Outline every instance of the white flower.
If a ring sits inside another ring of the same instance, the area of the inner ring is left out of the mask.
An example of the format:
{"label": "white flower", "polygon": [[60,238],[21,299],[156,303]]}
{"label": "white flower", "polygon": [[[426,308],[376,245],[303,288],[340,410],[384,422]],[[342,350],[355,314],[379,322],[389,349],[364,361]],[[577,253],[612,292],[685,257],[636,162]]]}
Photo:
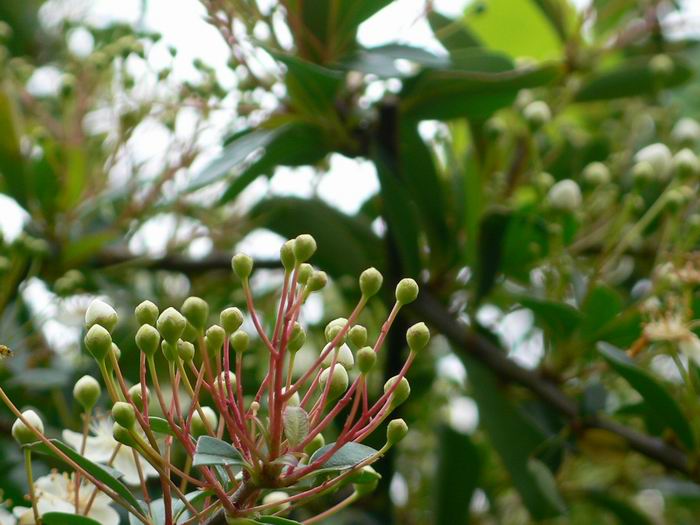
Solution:
{"label": "white flower", "polygon": [[644,328],[644,336],[651,341],[663,341],[676,343],[680,351],[700,366],[700,338],[686,326],[678,315],[668,315],[647,324]]}
{"label": "white flower", "polygon": [[[140,483],[138,471],[131,448],[125,445],[120,445],[113,437],[112,422],[109,418],[103,417],[98,419],[91,429],[93,435],[87,437],[84,456],[91,461],[106,464],[111,458],[118,445],[119,449],[111,466],[124,475],[122,479],[126,484],[135,486]],[[68,430],[63,430],[63,440],[76,450],[80,451],[83,438],[82,434]],[[158,475],[156,471],[146,460],[139,456],[140,466],[145,477],[154,477]]]}
{"label": "white flower", "polygon": [[565,179],[558,182],[551,187],[547,196],[547,200],[553,208],[564,211],[572,212],[580,207],[582,199],[580,188],[576,182],[570,179]]}
{"label": "white flower", "polygon": [[17,521],[15,517],[11,513],[4,509],[5,508],[0,507],[0,525],[16,525]]}
{"label": "white flower", "polygon": [[[50,474],[39,478],[34,482],[34,493],[37,499],[37,505],[39,516],[50,512],[75,513],[75,479],[66,473],[60,474],[55,471]],[[88,516],[104,525],[119,525],[119,514],[110,505],[112,501],[106,494],[98,491],[90,508]],[[78,492],[79,514],[83,513],[95,489],[93,485],[82,478]],[[12,510],[18,519],[17,525],[35,525],[34,514],[32,508],[18,506]]]}
{"label": "white flower", "polygon": [[659,178],[663,179],[667,176],[671,168],[672,156],[670,150],[665,144],[660,143],[656,143],[645,147],[638,151],[635,156],[634,159],[636,163],[646,162],[650,164],[654,170],[654,174]]}
{"label": "white flower", "polygon": [[691,143],[700,140],[700,124],[692,118],[682,118],[674,126],[671,133],[673,139],[678,143],[684,144],[685,143]]}

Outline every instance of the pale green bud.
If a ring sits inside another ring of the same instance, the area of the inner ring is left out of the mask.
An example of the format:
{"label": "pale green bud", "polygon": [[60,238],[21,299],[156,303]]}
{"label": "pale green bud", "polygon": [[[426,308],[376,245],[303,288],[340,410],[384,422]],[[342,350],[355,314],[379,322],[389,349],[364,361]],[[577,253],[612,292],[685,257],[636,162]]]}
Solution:
{"label": "pale green bud", "polygon": [[320,290],[326,286],[328,279],[326,273],[322,271],[314,271],[309,278],[307,282],[307,286],[310,292],[314,292]]}
{"label": "pale green bud", "polygon": [[344,368],[349,369],[354,366],[354,357],[352,352],[350,348],[345,344],[343,344],[333,352],[330,352],[325,358],[323,362],[323,366],[327,367],[331,366],[333,358],[336,352],[338,356],[336,362],[342,365]]}
{"label": "pale green bud", "polygon": [[168,342],[174,344],[183,334],[187,324],[187,320],[182,314],[172,307],[170,307],[161,313],[157,321],[157,328],[163,339]]}
{"label": "pale green bud", "polygon": [[177,361],[178,357],[177,348],[177,343],[171,343],[167,341],[163,340],[161,343],[161,349],[166,360],[172,363]]}
{"label": "pale green bud", "polygon": [[218,424],[218,418],[216,413],[210,406],[203,406],[201,409],[204,416],[205,420],[202,419],[202,415],[197,410],[192,414],[191,427],[192,435],[196,438],[208,434],[205,422],[208,423],[209,428],[216,431]]}
{"label": "pale green bud", "polygon": [[73,391],[73,397],[82,407],[86,412],[90,412],[97,402],[101,393],[101,388],[99,383],[93,376],[85,375],[75,383]]}
{"label": "pale green bud", "polygon": [[700,162],[694,152],[687,148],[684,148],[673,157],[673,167],[675,172],[681,177],[692,177],[697,176],[700,171]]}
{"label": "pale green bud", "polygon": [[182,313],[192,326],[200,332],[204,330],[209,312],[209,306],[202,298],[192,296],[194,297],[188,297],[183,303],[181,309]]}
{"label": "pale green bud", "polygon": [[367,374],[374,366],[377,360],[377,356],[373,349],[368,346],[366,346],[358,350],[357,355],[357,362],[358,368],[362,374]]}
{"label": "pale green bud", "polygon": [[111,333],[115,327],[118,321],[118,317],[116,311],[108,304],[98,299],[92,301],[85,313],[85,322],[86,328],[90,328],[96,324],[101,326]]}
{"label": "pale green bud", "polygon": [[368,336],[367,330],[364,326],[360,325],[354,325],[348,332],[347,338],[356,348],[360,348],[366,345]]}
{"label": "pale green bud", "polygon": [[220,323],[226,332],[226,333],[231,334],[240,328],[243,322],[243,315],[240,310],[236,307],[229,307],[221,312],[220,317]]}
{"label": "pale green bud", "polygon": [[426,347],[430,339],[430,332],[427,326],[422,322],[415,324],[408,329],[406,335],[406,340],[411,351],[418,352]]}
{"label": "pale green bud", "polygon": [[383,282],[383,276],[376,268],[372,267],[367,269],[361,273],[359,280],[359,284],[362,295],[366,298],[373,296],[380,290]]}
{"label": "pale green bud", "polygon": [[303,234],[296,237],[293,249],[297,264],[303,263],[310,259],[316,250],[317,248],[315,239],[309,234]]}
{"label": "pale green bud", "polygon": [[[18,418],[12,426],[11,433],[16,442],[21,445],[28,445],[39,440],[33,430]],[[44,434],[44,427],[43,422],[36,412],[32,410],[27,410],[21,413],[32,428],[40,434]]]}
{"label": "pale green bud", "polygon": [[[404,377],[402,377],[398,385],[394,390],[391,396],[391,407],[396,408],[407,400],[411,392],[409,381]],[[399,376],[394,376],[387,381],[384,386],[384,394],[388,393],[393,387]]]}
{"label": "pale green bud", "polygon": [[114,404],[111,413],[112,413],[112,417],[118,424],[127,429],[132,429],[136,422],[136,417],[134,407],[129,403],[119,401]]}
{"label": "pale green bud", "polygon": [[666,79],[672,75],[675,67],[672,59],[667,54],[657,54],[650,59],[649,64],[650,70],[654,76],[660,79]]}
{"label": "pale green bud", "polygon": [[176,346],[178,355],[185,363],[189,363],[194,358],[195,352],[195,348],[193,344],[187,341],[181,339],[177,341]]}
{"label": "pale green bud", "polygon": [[[341,364],[336,364],[333,368],[332,375],[330,380],[329,399],[336,399],[348,389],[349,379],[346,369]],[[331,369],[327,367],[321,374],[319,380],[320,385],[325,389],[325,386],[328,381]]]}
{"label": "pale green bud", "polygon": [[397,285],[395,292],[395,296],[398,303],[403,306],[412,302],[418,297],[419,288],[415,280],[408,278],[403,278]]}
{"label": "pale green bud", "polygon": [[389,446],[393,446],[400,442],[408,433],[408,427],[403,419],[394,419],[388,424],[387,429],[387,443]]}
{"label": "pale green bud", "polygon": [[324,331],[324,334],[327,342],[330,342],[334,340],[347,323],[347,318],[336,318],[327,324]]}
{"label": "pale green bud", "polygon": [[653,174],[652,178],[665,179],[670,171],[672,163],[672,155],[668,147],[662,143],[654,143],[641,149],[635,154],[634,159],[636,163],[647,162],[652,166]]}
{"label": "pale green bud", "polygon": [[535,101],[528,104],[523,111],[523,115],[528,124],[534,129],[539,129],[551,121],[552,117],[551,111],[547,103],[540,101]]}
{"label": "pale green bud", "polygon": [[577,183],[570,179],[565,179],[559,181],[551,187],[547,195],[547,200],[549,204],[553,209],[570,213],[575,211],[581,206],[582,198],[581,191]]}
{"label": "pale green bud", "polygon": [[217,325],[213,325],[207,329],[205,337],[205,342],[208,349],[210,353],[215,353],[219,351],[222,347],[225,340],[226,334],[225,330],[221,327]]}
{"label": "pale green bud", "polygon": [[107,329],[98,324],[94,324],[88,331],[84,339],[85,345],[87,349],[96,360],[103,361],[106,357],[108,352],[111,350],[112,342],[111,336]]}
{"label": "pale green bud", "polygon": [[149,324],[143,324],[138,330],[135,337],[136,344],[140,350],[148,356],[154,355],[158,349],[160,342],[160,334],[156,328]]}
{"label": "pale green bud", "polygon": [[291,504],[288,500],[290,496],[288,493],[281,491],[273,491],[264,496],[262,502],[263,505],[275,505],[265,510],[269,514],[274,514],[285,510],[289,508]]}
{"label": "pale green bud", "polygon": [[119,424],[116,421],[113,425],[113,437],[116,441],[125,445],[133,447],[134,445],[134,440],[130,434],[128,429]]}
{"label": "pale green bud", "polygon": [[299,266],[298,273],[298,282],[303,285],[307,283],[314,271],[313,267],[309,263],[304,263]]}
{"label": "pale green bud", "polygon": [[291,334],[287,347],[290,352],[294,353],[301,349],[304,344],[306,340],[306,333],[303,329],[299,323],[295,322]]}
{"label": "pale green bud", "polygon": [[239,253],[233,256],[231,264],[234,271],[239,278],[243,281],[247,281],[252,272],[253,266],[254,265],[253,260],[250,256],[242,253]]}
{"label": "pale green bud", "polygon": [[[143,410],[143,391],[140,383],[137,383],[128,390],[129,396],[135,405],[139,410]],[[149,390],[147,386],[145,390],[147,397],[149,394]]]}
{"label": "pale green bud", "polygon": [[632,174],[633,178],[636,183],[642,183],[650,181],[655,178],[655,173],[654,168],[650,162],[642,161],[635,164],[632,169]]}
{"label": "pale green bud", "polygon": [[159,310],[157,306],[151,301],[146,300],[141,303],[135,308],[135,315],[137,322],[141,325],[146,324],[150,325],[155,326],[159,315]]}
{"label": "pale green bud", "polygon": [[595,186],[606,184],[610,181],[611,176],[610,171],[606,165],[601,162],[593,162],[584,167],[583,174],[584,180],[588,183]]}
{"label": "pale green bud", "polygon": [[250,338],[248,334],[244,330],[239,329],[234,332],[230,337],[230,344],[233,349],[236,353],[243,353],[247,351],[249,347]]}
{"label": "pale green bud", "polygon": [[217,378],[215,382],[215,388],[219,391],[228,392],[228,385],[230,382],[231,389],[235,392],[237,388],[237,379],[235,374],[231,371],[222,371]]}
{"label": "pale green bud", "polygon": [[287,272],[291,271],[294,267],[296,263],[294,252],[294,240],[289,240],[284,243],[280,249],[280,260],[284,268]]}

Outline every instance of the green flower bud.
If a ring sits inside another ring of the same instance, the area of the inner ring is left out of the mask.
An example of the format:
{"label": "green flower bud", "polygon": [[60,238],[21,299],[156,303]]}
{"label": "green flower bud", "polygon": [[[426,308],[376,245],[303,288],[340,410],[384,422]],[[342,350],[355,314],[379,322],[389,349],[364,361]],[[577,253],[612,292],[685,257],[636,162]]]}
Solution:
{"label": "green flower bud", "polygon": [[44,427],[43,422],[36,412],[32,410],[27,410],[21,413],[22,415],[32,427],[31,428],[18,418],[12,426],[11,433],[16,442],[21,445],[27,445],[39,441],[32,429],[37,430],[40,434],[44,434]]}
{"label": "green flower bud", "polygon": [[632,174],[633,178],[636,183],[644,183],[653,180],[655,177],[655,171],[653,166],[650,162],[642,161],[635,164],[632,169]]}
{"label": "green flower bud", "polygon": [[[287,406],[292,407],[296,407],[300,406],[300,399],[299,392],[295,391],[289,398],[286,403]],[[282,389],[283,394],[285,394],[287,390],[285,386]]]}
{"label": "green flower bud", "polygon": [[244,330],[239,329],[234,332],[230,337],[230,344],[233,349],[236,353],[243,353],[247,351],[249,347],[250,338],[248,334]]}
{"label": "green flower bud", "polygon": [[248,255],[241,253],[239,253],[233,256],[231,264],[234,271],[239,278],[243,281],[247,281],[247,280],[252,272],[253,266],[253,259]]}
{"label": "green flower bud", "polygon": [[158,349],[160,342],[160,334],[156,328],[149,324],[143,324],[138,330],[135,337],[136,344],[139,349],[148,356],[153,356]]}
{"label": "green flower bud", "polygon": [[369,484],[376,481],[381,480],[381,476],[371,465],[367,465],[355,473],[349,476],[348,481],[354,484],[360,485]]}
{"label": "green flower bud", "polygon": [[164,340],[174,344],[183,334],[187,324],[187,320],[182,314],[172,307],[170,307],[161,313],[157,321],[157,328]]}
{"label": "green flower bud", "polygon": [[269,514],[274,514],[285,510],[289,508],[291,503],[287,501],[290,497],[288,493],[281,491],[273,491],[264,496],[262,502],[263,505],[270,505],[274,504],[275,505],[265,510]]}
{"label": "green flower bud", "polygon": [[309,278],[307,282],[307,286],[310,292],[314,292],[322,289],[326,286],[328,279],[326,273],[322,271],[314,271]]}
{"label": "green flower bud", "polygon": [[113,425],[113,438],[118,442],[128,446],[133,447],[135,443],[127,428],[125,428],[116,421]]}
{"label": "green flower bud", "polygon": [[583,178],[588,183],[595,186],[606,184],[611,180],[610,172],[607,166],[601,162],[592,162],[585,167],[583,171]]}
{"label": "green flower bud", "polygon": [[97,324],[103,327],[111,333],[115,327],[118,321],[118,317],[116,311],[108,304],[98,299],[92,301],[85,313],[85,324],[88,329]]}
{"label": "green flower bud", "polygon": [[362,295],[366,298],[373,296],[380,290],[383,282],[383,276],[376,268],[372,267],[362,272],[359,279],[359,284]]}
{"label": "green flower bud", "polygon": [[314,453],[325,445],[325,440],[322,434],[319,433],[308,443],[304,449],[304,453],[308,455],[308,456],[312,456]]}
{"label": "green flower bud", "polygon": [[651,165],[653,174],[651,178],[666,179],[672,166],[672,155],[667,145],[663,143],[653,143],[641,149],[635,154],[634,159],[636,163],[647,162]]}
{"label": "green flower bud", "polygon": [[309,234],[303,234],[296,237],[293,249],[296,261],[299,264],[303,263],[310,259],[316,250],[317,247],[315,239]]}
{"label": "green flower bud", "polygon": [[[396,387],[391,396],[391,409],[396,408],[407,400],[411,392],[409,381],[404,377],[402,377],[398,386]],[[394,376],[387,381],[384,386],[384,392],[385,394],[390,391],[397,380],[399,376]]]}
{"label": "green flower bud", "polygon": [[366,345],[368,336],[367,330],[364,326],[360,325],[354,325],[348,332],[347,338],[356,348],[360,348]]}
{"label": "green flower bud", "polygon": [[535,101],[528,104],[523,111],[523,115],[529,126],[533,129],[539,129],[551,121],[552,117],[551,111],[548,105],[542,101]]}
{"label": "green flower bud", "polygon": [[181,339],[177,341],[176,346],[178,355],[185,363],[189,363],[194,358],[195,352],[195,348],[193,344],[187,341]]}
{"label": "green flower bud", "polygon": [[559,181],[551,187],[547,195],[547,200],[549,204],[553,209],[570,213],[574,212],[581,206],[582,198],[581,191],[577,183],[570,179],[564,179]]}
{"label": "green flower bud", "polygon": [[700,162],[694,152],[687,148],[684,148],[673,157],[673,169],[681,178],[697,176],[700,171]]}
{"label": "green flower bud", "polygon": [[220,324],[224,329],[227,334],[231,334],[240,328],[243,322],[243,316],[241,312],[238,308],[234,307],[229,307],[222,311],[220,315]]}
{"label": "green flower bud", "polygon": [[186,321],[185,329],[181,337],[183,340],[194,343],[198,341],[202,331],[196,328],[188,321]]}
{"label": "green flower bud", "polygon": [[107,353],[111,350],[112,342],[111,336],[107,329],[98,324],[94,324],[88,331],[84,340],[86,348],[97,361],[102,361],[107,357]]}
{"label": "green flower bud", "polygon": [[403,278],[398,284],[395,291],[396,300],[402,306],[413,302],[417,298],[419,290],[418,286],[415,280],[408,278]]}
{"label": "green flower bud", "polygon": [[226,334],[225,330],[221,327],[217,325],[213,325],[207,329],[205,337],[205,342],[208,349],[210,353],[214,354],[219,351],[222,347],[225,340]]}
{"label": "green flower bud", "polygon": [[136,419],[134,407],[129,403],[120,401],[114,404],[111,412],[114,420],[116,422],[123,427],[127,429],[132,429],[136,423]]}
{"label": "green flower bud", "polygon": [[[112,343],[110,351],[111,351],[112,355],[114,355],[116,361],[119,361],[121,357],[121,351],[119,347],[114,343]],[[111,358],[109,361],[111,367]]]}
{"label": "green flower bud", "polygon": [[555,181],[554,177],[550,173],[544,172],[539,172],[533,179],[534,184],[541,192],[547,191],[554,185]]}
{"label": "green flower bud", "polygon": [[166,360],[172,363],[177,361],[178,357],[177,342],[173,343],[163,340],[161,343],[161,349]]}
{"label": "green flower bud", "polygon": [[218,418],[216,412],[211,407],[203,406],[202,409],[205,420],[203,420],[199,411],[195,411],[192,416],[191,427],[192,435],[196,438],[208,434],[207,430],[207,426],[204,421],[206,420],[210,429],[216,430],[218,425]]}
{"label": "green flower bud", "polygon": [[393,446],[400,442],[404,438],[408,432],[408,427],[403,419],[394,419],[388,424],[387,429],[387,443],[389,446]]}
{"label": "green flower bud", "polygon": [[358,350],[357,355],[357,362],[358,368],[363,375],[369,373],[374,366],[377,360],[377,356],[373,349],[368,346],[366,346]]}
{"label": "green flower bud", "polygon": [[93,376],[85,375],[76,382],[73,391],[73,397],[82,407],[86,412],[90,412],[97,402],[101,393],[101,388],[99,383]]}
{"label": "green flower bud", "polygon": [[298,273],[298,282],[303,285],[307,283],[314,271],[313,267],[309,263],[304,263],[299,266]]}
{"label": "green flower bud", "polygon": [[412,352],[418,352],[426,347],[430,339],[430,332],[427,326],[422,322],[415,324],[408,329],[406,335],[406,339],[409,347]]}
{"label": "green flower bud", "polygon": [[194,297],[188,297],[183,303],[181,310],[185,318],[200,332],[204,330],[209,312],[209,306],[202,298],[192,296]]}
{"label": "green flower bud", "polygon": [[280,249],[280,259],[285,271],[289,272],[293,269],[296,263],[296,259],[294,253],[294,240],[289,240],[284,243]]}
{"label": "green flower bud", "polygon": [[333,341],[338,334],[344,327],[347,323],[347,318],[337,318],[328,323],[324,331],[324,334],[327,342]]}
{"label": "green flower bud", "polygon": [[673,140],[677,143],[684,146],[692,146],[700,140],[700,124],[692,118],[684,117],[679,120],[674,126],[671,133]]}
{"label": "green flower bud", "polygon": [[141,325],[146,324],[150,325],[155,326],[159,315],[159,310],[157,306],[151,301],[145,300],[138,305],[135,309],[135,315],[137,322]]}
{"label": "green flower bud", "polygon": [[651,58],[649,64],[649,68],[653,75],[658,78],[664,80],[671,76],[675,68],[673,61],[667,54],[658,54]]}
{"label": "green flower bud", "polygon": [[[218,376],[215,381],[215,387],[218,392],[228,393],[228,384],[230,382],[231,388],[235,393],[237,386],[237,379],[235,374],[231,371],[223,371]],[[227,384],[227,376],[228,378],[228,382]]]}
{"label": "green flower bud", "polygon": [[327,367],[331,366],[334,355],[336,352],[338,355],[336,362],[342,365],[344,368],[349,369],[354,366],[354,357],[351,350],[347,345],[348,344],[343,344],[333,352],[330,352],[326,357],[323,362],[323,366]]}
{"label": "green flower bud", "polygon": [[[329,399],[336,399],[347,390],[349,382],[349,378],[346,370],[341,364],[337,364],[333,369],[333,371],[330,382],[329,394]],[[324,391],[331,370],[330,368],[326,368],[320,375],[319,382]]]}
{"label": "green flower bud", "polygon": [[[135,405],[139,410],[143,410],[143,393],[142,388],[140,382],[131,387],[128,391],[129,396]],[[149,395],[149,390],[147,386],[145,390],[147,395]]]}
{"label": "green flower bud", "polygon": [[303,329],[299,323],[295,322],[292,331],[287,347],[290,352],[294,353],[301,349],[304,344],[306,340],[306,333]]}

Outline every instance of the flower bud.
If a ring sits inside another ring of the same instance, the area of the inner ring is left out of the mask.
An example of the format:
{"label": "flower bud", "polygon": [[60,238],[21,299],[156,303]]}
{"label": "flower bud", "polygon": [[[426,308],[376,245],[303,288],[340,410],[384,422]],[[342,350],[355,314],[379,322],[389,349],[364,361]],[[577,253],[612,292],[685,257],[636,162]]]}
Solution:
{"label": "flower bud", "polygon": [[231,371],[222,371],[216,379],[215,382],[215,387],[217,392],[221,392],[228,393],[228,384],[230,383],[232,391],[236,392],[237,384],[237,379],[235,373]]}
{"label": "flower bud", "polygon": [[171,343],[167,341],[163,340],[161,343],[161,349],[166,360],[171,363],[176,362],[178,358],[177,347],[177,343]]}
{"label": "flower bud", "polygon": [[303,285],[307,283],[314,271],[313,267],[309,263],[304,263],[299,266],[298,273],[298,282]]}
{"label": "flower bud", "polygon": [[367,339],[367,330],[364,326],[360,325],[354,325],[348,332],[347,338],[356,348],[360,348],[366,345]]}
{"label": "flower bud", "polygon": [[116,421],[113,425],[113,438],[118,442],[131,447],[135,444],[133,439],[129,432],[129,430],[118,423]]}
{"label": "flower bud", "polygon": [[657,143],[644,147],[635,154],[634,159],[635,163],[648,162],[651,166],[653,168],[654,178],[665,179],[670,170],[672,162],[672,156],[668,147],[662,143]]}
{"label": "flower bud", "polygon": [[220,324],[224,329],[227,334],[231,334],[240,328],[243,322],[243,316],[240,310],[236,307],[228,307],[221,312],[220,317]]}
{"label": "flower bud", "polygon": [[201,298],[192,296],[187,298],[183,303],[181,310],[184,316],[195,329],[199,332],[203,331],[209,314],[209,305]]}
{"label": "flower bud", "polygon": [[408,278],[403,278],[398,284],[395,291],[396,300],[402,306],[413,302],[417,297],[419,292],[419,288],[415,280]]}
{"label": "flower bud", "polygon": [[409,347],[412,352],[418,352],[426,347],[430,339],[430,332],[427,326],[422,322],[415,324],[408,329],[406,333],[406,339]]}
{"label": "flower bud", "polygon": [[555,181],[554,177],[550,173],[544,172],[540,172],[533,177],[533,183],[540,191],[545,192],[547,191],[554,185]]}
{"label": "flower bud", "polygon": [[538,129],[550,122],[552,117],[550,108],[544,101],[535,101],[528,104],[523,111],[523,115],[529,126],[533,129]]}
{"label": "flower bud", "polygon": [[[116,361],[119,361],[121,357],[121,351],[119,347],[113,342],[110,349],[110,350],[113,356],[114,355]],[[111,360],[107,360],[110,364],[111,367]]]}
{"label": "flower bud", "polygon": [[383,281],[383,276],[376,268],[372,267],[362,272],[359,278],[359,284],[362,295],[366,298],[372,297],[378,292],[382,285]]}
{"label": "flower bud", "polygon": [[304,344],[306,340],[306,333],[299,323],[295,322],[294,326],[293,326],[289,342],[288,341],[287,347],[290,352],[294,353],[301,349]]}
{"label": "flower bud", "polygon": [[290,507],[290,503],[291,502],[287,501],[290,497],[288,493],[281,491],[273,491],[264,496],[262,502],[263,505],[275,505],[265,510],[269,514],[274,514],[285,510]]}
{"label": "flower bud", "polygon": [[338,356],[336,362],[342,365],[346,369],[351,369],[354,365],[354,357],[352,352],[350,348],[346,344],[342,344],[335,352],[331,352],[327,355],[323,361],[323,366],[327,367],[331,366],[334,355],[336,352]]}
{"label": "flower bud", "polygon": [[108,352],[111,350],[112,342],[111,336],[107,329],[98,324],[94,324],[88,331],[84,340],[86,348],[97,361],[103,361],[106,357]]}
{"label": "flower bud", "polygon": [[408,427],[403,419],[394,419],[388,424],[387,429],[387,445],[393,446],[400,442],[404,438],[408,432]]}
{"label": "flower bud", "polygon": [[309,278],[307,282],[307,286],[309,291],[314,292],[322,289],[326,286],[327,282],[327,276],[325,272],[321,271],[314,271]]}
{"label": "flower bud", "polygon": [[289,240],[284,243],[280,249],[280,260],[284,268],[287,272],[291,271],[294,267],[296,263],[294,252],[294,240]]}
{"label": "flower bud", "polygon": [[111,412],[113,420],[126,429],[132,429],[136,423],[136,419],[134,407],[130,403],[118,401],[114,404]]}
{"label": "flower bud", "polygon": [[[137,383],[131,387],[128,391],[129,396],[135,405],[139,410],[143,410],[144,405],[143,404],[143,392],[141,384]],[[149,394],[149,390],[147,386],[145,390],[147,397]]]}
{"label": "flower bud", "polygon": [[697,176],[700,171],[700,162],[695,154],[689,148],[684,148],[673,157],[673,169],[677,175],[683,178]]}
{"label": "flower bud", "polygon": [[313,439],[308,443],[304,449],[304,453],[308,455],[308,456],[312,456],[316,451],[322,448],[325,444],[325,440],[322,434],[318,433],[320,434],[315,435]]}
{"label": "flower bud", "polygon": [[347,318],[336,318],[327,324],[324,331],[324,334],[327,342],[330,342],[334,340],[347,323]]}
{"label": "flower bud", "polygon": [[183,334],[187,325],[187,321],[183,315],[171,306],[161,313],[157,321],[157,329],[164,340],[170,343],[174,344]]}
{"label": "flower bud", "polygon": [[186,321],[186,325],[182,335],[181,334],[181,339],[188,341],[193,343],[198,341],[202,331],[196,328],[188,321]]}
{"label": "flower bud", "polygon": [[577,183],[570,179],[565,179],[556,183],[549,191],[547,195],[547,200],[549,204],[553,209],[570,213],[575,211],[580,207],[582,200],[581,192]]}
{"label": "flower bud", "polygon": [[367,465],[362,468],[353,474],[349,476],[348,481],[354,484],[361,485],[368,484],[381,479],[381,475],[370,465]]}
{"label": "flower bud", "polygon": [[362,374],[368,374],[374,366],[377,360],[377,356],[373,349],[368,346],[359,349],[357,353],[357,362],[358,368]]}
{"label": "flower bud", "polygon": [[159,315],[159,310],[157,306],[151,301],[145,300],[138,305],[135,309],[135,315],[137,322],[141,325],[146,324],[150,325],[155,326]]}
{"label": "flower bud", "polygon": [[101,388],[99,383],[93,376],[85,375],[76,382],[73,391],[73,397],[82,407],[86,412],[90,412],[97,402],[101,393]]}
{"label": "flower bud", "polygon": [[231,263],[233,269],[237,276],[243,281],[247,281],[247,280],[252,272],[253,266],[253,259],[249,256],[242,253],[238,253],[233,256]]}
{"label": "flower bud", "polygon": [[654,168],[650,163],[646,161],[642,161],[635,164],[632,169],[632,176],[634,181],[639,184],[647,182],[653,180],[655,176]]}
{"label": "flower bud", "polygon": [[11,433],[16,442],[21,445],[26,445],[38,441],[38,439],[35,433],[32,429],[36,430],[39,434],[44,434],[44,427],[43,422],[36,412],[32,410],[27,410],[21,413],[32,428],[29,428],[24,422],[19,419],[16,420],[12,426]]}
{"label": "flower bud", "polygon": [[198,410],[193,413],[191,423],[191,429],[192,435],[196,438],[208,434],[207,427],[207,423],[209,428],[215,431],[218,425],[218,418],[216,413],[210,406],[202,406],[201,410],[205,420],[202,419],[202,416]]}
{"label": "flower bud", "polygon": [[142,352],[148,356],[153,356],[158,349],[160,342],[160,334],[156,328],[149,324],[143,324],[138,330],[135,337],[135,341],[137,346]]}
{"label": "flower bud", "polygon": [[[296,407],[296,406],[300,406],[300,399],[299,392],[295,391],[289,398],[286,403],[287,406]],[[285,386],[282,389],[282,393],[285,394],[287,390]]]}
{"label": "flower bud", "polygon": [[300,264],[308,261],[317,249],[316,241],[310,234],[303,234],[296,237],[293,249],[297,264]]}
{"label": "flower bud", "polygon": [[[341,364],[337,364],[333,367],[333,371],[330,382],[329,394],[329,399],[335,399],[344,393],[348,389],[349,379],[346,369]],[[325,368],[321,374],[319,380],[320,385],[325,389],[326,384],[330,373],[331,368]]]}
{"label": "flower bud", "polygon": [[[398,385],[394,390],[391,396],[391,408],[396,408],[407,400],[411,392],[409,381],[404,377],[402,377]],[[398,376],[394,376],[387,381],[384,386],[384,392],[385,394],[392,389],[398,378]]]}
{"label": "flower bud", "polygon": [[685,146],[691,146],[700,141],[700,124],[692,118],[686,117],[679,120],[674,126],[671,132],[671,135],[674,141],[679,144]]}
{"label": "flower bud", "polygon": [[601,162],[592,162],[585,167],[583,171],[583,177],[586,182],[594,186],[597,186],[606,184],[611,180],[610,172],[607,166]]}
{"label": "flower bud", "polygon": [[176,342],[176,347],[178,355],[183,362],[188,363],[194,358],[195,352],[195,348],[193,344],[187,341],[181,339]]}
{"label": "flower bud", "polygon": [[225,330],[221,327],[217,325],[213,325],[206,330],[205,340],[206,346],[210,353],[214,354],[219,351],[222,347],[225,340],[226,334]]}
{"label": "flower bud", "polygon": [[243,353],[247,351],[249,347],[249,335],[243,330],[239,329],[234,332],[230,337],[230,344],[233,349],[236,353]]}
{"label": "flower bud", "polygon": [[664,80],[672,75],[675,67],[672,59],[667,54],[656,54],[649,62],[649,68],[653,75],[657,78]]}
{"label": "flower bud", "polygon": [[116,311],[108,304],[98,299],[94,299],[87,309],[85,315],[85,324],[88,329],[97,324],[101,326],[111,333],[115,327],[118,321],[118,317]]}

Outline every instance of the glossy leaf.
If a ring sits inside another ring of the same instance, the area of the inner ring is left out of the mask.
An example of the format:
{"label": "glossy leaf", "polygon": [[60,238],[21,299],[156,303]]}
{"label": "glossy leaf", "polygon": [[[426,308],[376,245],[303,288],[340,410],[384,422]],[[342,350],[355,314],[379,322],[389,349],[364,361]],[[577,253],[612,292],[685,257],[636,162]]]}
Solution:
{"label": "glossy leaf", "polygon": [[628,358],[624,352],[605,342],[600,342],[597,347],[599,352],[612,368],[630,384],[642,397],[648,409],[648,417],[653,419],[665,428],[671,429],[685,446],[692,450],[695,445],[694,435],[689,423],[679,406],[663,385],[659,382],[649,373],[638,366],[635,362]]}
{"label": "glossy leaf", "polygon": [[[331,457],[322,464],[322,467],[315,471],[314,474],[321,472],[345,470],[352,468],[377,453],[375,449],[359,443],[349,442],[340,447]],[[331,443],[321,448],[314,453],[309,460],[309,464],[311,464],[319,459],[335,446],[335,443]]]}
{"label": "glossy leaf", "polygon": [[472,47],[480,47],[482,44],[478,37],[470,31],[466,25],[460,19],[454,20],[435,11],[431,11],[427,17],[430,25],[436,37],[440,42],[449,52]]}
{"label": "glossy leaf", "polygon": [[193,466],[226,465],[237,465],[242,467],[245,463],[240,453],[231,445],[221,440],[208,436],[201,436],[197,442],[195,453],[193,459]]}
{"label": "glossy leaf", "polygon": [[316,118],[327,116],[323,114],[331,112],[337,95],[342,85],[344,77],[343,73],[305,61],[295,56],[273,53],[274,58],[283,63],[286,67],[285,84],[293,106],[301,112]]}
{"label": "glossy leaf", "polygon": [[375,75],[381,78],[409,77],[416,73],[397,67],[396,60],[405,60],[422,67],[443,68],[449,66],[450,62],[448,57],[440,56],[421,48],[400,44],[389,44],[381,46],[360,49],[342,61],[339,65],[345,69]]}
{"label": "glossy leaf", "polygon": [[166,419],[154,416],[150,416],[149,419],[149,423],[152,430],[157,433],[169,435],[175,435],[173,430]]}
{"label": "glossy leaf", "polygon": [[100,525],[100,522],[94,519],[84,516],[74,514],[59,512],[49,512],[41,515],[41,520],[43,525]]}

